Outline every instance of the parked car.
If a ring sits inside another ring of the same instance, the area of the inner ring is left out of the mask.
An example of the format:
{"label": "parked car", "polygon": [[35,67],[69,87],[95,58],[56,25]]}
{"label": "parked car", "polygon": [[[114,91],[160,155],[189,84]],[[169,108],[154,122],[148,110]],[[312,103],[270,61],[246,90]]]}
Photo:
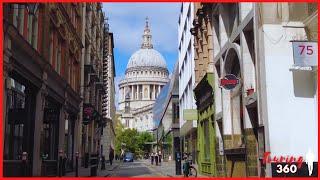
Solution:
{"label": "parked car", "polygon": [[128,153],[125,153],[124,157],[123,162],[133,162],[134,158],[134,154],[130,152],[126,152]]}

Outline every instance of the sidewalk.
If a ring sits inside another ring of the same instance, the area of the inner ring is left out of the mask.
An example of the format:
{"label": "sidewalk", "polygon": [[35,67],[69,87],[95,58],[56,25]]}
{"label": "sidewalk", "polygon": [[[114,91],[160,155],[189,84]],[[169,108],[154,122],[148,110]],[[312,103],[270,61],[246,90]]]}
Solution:
{"label": "sidewalk", "polygon": [[[114,161],[112,166],[108,163],[106,163],[106,168],[105,170],[101,170],[101,165],[98,166],[97,175],[97,177],[106,177],[111,175],[112,171],[120,165],[120,162],[118,161]],[[90,165],[88,168],[80,167],[78,173],[79,173],[79,177],[90,177]],[[64,177],[75,177],[75,171],[67,173],[66,174]]]}
{"label": "sidewalk", "polygon": [[[143,160],[143,161],[145,164],[147,166],[157,172],[158,172],[164,176],[173,177],[183,177],[183,174],[181,175],[176,175],[175,168],[175,161],[171,160],[172,161],[163,162],[162,160],[161,165],[156,166],[155,163],[152,166],[150,160],[150,159],[146,160]],[[198,173],[197,177],[208,177],[206,176],[200,175],[199,172]],[[182,171],[181,169],[181,173],[184,173]]]}

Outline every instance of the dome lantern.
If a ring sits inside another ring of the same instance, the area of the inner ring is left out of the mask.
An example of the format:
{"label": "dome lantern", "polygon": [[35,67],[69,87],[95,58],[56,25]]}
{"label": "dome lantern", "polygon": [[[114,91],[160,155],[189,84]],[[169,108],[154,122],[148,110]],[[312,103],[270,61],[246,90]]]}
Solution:
{"label": "dome lantern", "polygon": [[141,46],[142,49],[151,49],[153,48],[152,41],[152,37],[151,32],[149,26],[148,17],[146,17],[146,23],[143,36],[143,42]]}
{"label": "dome lantern", "polygon": [[132,68],[145,67],[159,68],[167,71],[167,65],[163,57],[157,50],[153,49],[152,38],[151,32],[149,24],[149,20],[147,16],[144,32],[142,38],[143,36],[143,41],[140,49],[134,53],[133,54],[130,58],[127,67],[127,71]]}

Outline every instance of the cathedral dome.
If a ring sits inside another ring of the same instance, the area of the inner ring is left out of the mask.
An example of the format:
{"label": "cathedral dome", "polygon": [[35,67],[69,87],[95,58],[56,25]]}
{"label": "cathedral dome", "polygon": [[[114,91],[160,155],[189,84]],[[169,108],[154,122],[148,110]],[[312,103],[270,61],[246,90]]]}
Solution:
{"label": "cathedral dome", "polygon": [[141,49],[137,51],[130,57],[127,67],[127,69],[131,68],[140,67],[156,67],[168,69],[165,61],[162,55],[157,51],[153,49],[149,49],[145,48],[146,49]]}
{"label": "cathedral dome", "polygon": [[165,61],[162,55],[157,51],[153,49],[152,38],[151,31],[149,27],[149,22],[147,17],[144,32],[142,37],[143,39],[141,46],[141,48],[132,55],[128,61],[127,70],[133,68],[133,69],[143,67],[149,67],[156,68],[167,69],[167,66]]}

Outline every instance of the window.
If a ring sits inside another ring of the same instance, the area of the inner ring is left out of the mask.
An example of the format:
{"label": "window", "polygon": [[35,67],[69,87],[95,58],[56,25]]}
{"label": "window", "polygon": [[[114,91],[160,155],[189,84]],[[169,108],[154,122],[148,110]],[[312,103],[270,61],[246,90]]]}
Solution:
{"label": "window", "polygon": [[210,160],[210,134],[209,129],[210,123],[209,125],[209,120],[207,120],[209,119],[205,120],[203,124],[204,134],[204,150],[205,160]]}
{"label": "window", "polygon": [[53,47],[54,49],[53,44],[54,35],[53,32],[53,28],[51,27],[49,31],[49,62],[52,66],[53,60]]}
{"label": "window", "polygon": [[41,134],[40,155],[44,155],[45,156],[47,160],[57,160],[57,151],[58,141],[59,131],[58,127],[59,121],[59,110],[57,106],[51,99],[47,99],[46,101],[46,105],[44,110],[43,125],[42,129],[41,130]]}
{"label": "window", "polygon": [[24,113],[28,109],[24,106],[26,105],[26,101],[25,86],[10,78],[11,86],[8,92],[7,97],[7,110],[8,116],[6,120],[5,131],[4,160],[20,160],[22,152],[27,150],[25,146],[24,148],[24,144],[27,140],[25,136],[26,130],[26,124],[27,126],[26,118]]}
{"label": "window", "polygon": [[130,120],[126,119],[126,127],[129,127],[129,121]]}
{"label": "window", "polygon": [[61,54],[62,48],[62,44],[60,39],[58,42],[57,57],[56,66],[55,68],[58,74],[61,74],[61,67],[62,53]]}

